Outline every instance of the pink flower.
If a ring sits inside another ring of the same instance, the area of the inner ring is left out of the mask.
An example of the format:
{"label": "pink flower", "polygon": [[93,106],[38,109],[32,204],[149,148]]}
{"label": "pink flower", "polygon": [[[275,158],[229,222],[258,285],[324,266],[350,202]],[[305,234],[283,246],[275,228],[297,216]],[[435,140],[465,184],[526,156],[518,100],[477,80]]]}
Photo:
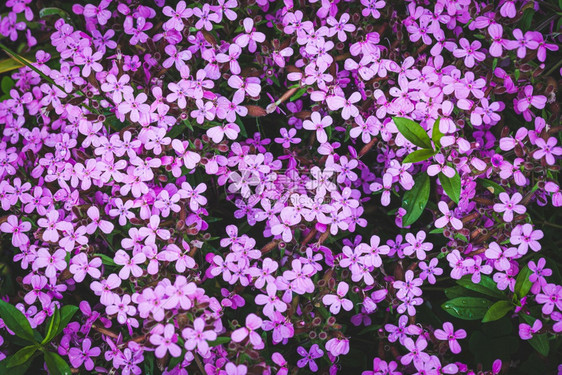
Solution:
{"label": "pink flower", "polygon": [[280,131],[282,137],[280,138],[276,138],[273,140],[277,143],[282,144],[283,148],[288,148],[293,144],[297,144],[301,142],[301,138],[295,137],[297,130],[293,128],[292,128],[287,131],[287,129],[285,128],[281,128]]}
{"label": "pink flower", "polygon": [[91,74],[91,70],[94,70],[96,72],[100,72],[104,67],[99,63],[97,61],[101,60],[103,56],[103,53],[99,51],[94,53],[90,47],[85,47],[82,51],[77,53],[74,57],[74,63],[77,65],[83,65],[82,72],[83,77],[87,77]]}
{"label": "pink flower", "polygon": [[99,347],[91,347],[91,341],[88,337],[82,341],[82,349],[76,348],[71,348],[68,353],[69,358],[71,365],[75,368],[79,368],[83,363],[86,370],[91,371],[94,367],[94,363],[91,357],[96,357],[100,355],[101,351]]}
{"label": "pink flower", "polygon": [[269,283],[266,287],[267,295],[262,294],[258,294],[255,298],[255,303],[258,305],[264,305],[263,312],[268,318],[274,316],[274,310],[282,313],[287,310],[287,304],[280,299],[277,295],[277,286],[273,283]]}
{"label": "pink flower", "polygon": [[440,218],[435,221],[435,228],[442,228],[449,224],[455,229],[458,230],[462,229],[463,225],[461,221],[453,216],[453,212],[449,210],[447,203],[441,201],[437,204],[439,209],[444,216]]}
{"label": "pink flower", "polygon": [[186,327],[182,332],[182,335],[185,340],[185,347],[188,351],[192,351],[193,349],[197,348],[198,352],[205,356],[208,353],[209,349],[208,341],[212,341],[216,340],[217,336],[216,332],[212,330],[205,331],[205,323],[204,319],[200,318],[196,318],[193,323],[193,328]]}
{"label": "pink flower", "polygon": [[28,236],[24,232],[31,230],[31,223],[27,221],[21,221],[14,215],[10,215],[5,222],[0,225],[0,230],[5,233],[12,233],[12,245],[16,247],[21,247],[25,245],[29,242]]}
{"label": "pink flower", "polygon": [[88,216],[92,221],[92,223],[88,224],[85,231],[89,234],[93,234],[96,230],[98,228],[103,232],[107,234],[111,233],[115,227],[111,222],[101,219],[99,209],[95,206],[91,206],[87,211]]}
{"label": "pink flower", "polygon": [[544,157],[548,165],[555,165],[555,156],[559,156],[562,155],[562,147],[555,147],[557,143],[557,139],[555,137],[551,137],[546,141],[541,138],[537,138],[535,144],[539,149],[533,152],[533,158],[540,159]]}
{"label": "pink flower", "polygon": [[326,343],[325,348],[329,351],[331,355],[335,356],[344,355],[348,353],[349,351],[349,340],[346,338],[332,338]]}
{"label": "pink flower", "polygon": [[544,108],[547,100],[545,96],[539,95],[533,96],[533,85],[526,85],[523,91],[524,97],[520,99],[514,99],[514,103],[515,103],[518,110],[522,112],[527,110],[531,105],[536,108],[540,109]]}
{"label": "pink flower", "polygon": [[401,358],[401,363],[404,365],[409,365],[412,361],[418,366],[430,360],[430,356],[426,353],[422,351],[427,347],[427,340],[423,336],[419,336],[415,342],[409,337],[404,339],[404,345],[409,352]]}
{"label": "pink flower", "polygon": [[74,276],[74,280],[78,283],[82,282],[88,273],[92,278],[98,279],[101,275],[99,268],[102,264],[102,259],[97,257],[88,262],[86,253],[80,253],[73,257],[70,265],[69,270]]}
{"label": "pink flower", "polygon": [[43,233],[43,240],[52,242],[56,243],[59,239],[59,235],[58,230],[62,230],[64,225],[59,220],[59,212],[53,209],[46,214],[47,218],[39,218],[37,222],[38,226],[46,229]]}
{"label": "pink flower", "polygon": [[526,55],[526,48],[533,49],[538,49],[538,42],[534,40],[530,32],[523,33],[520,29],[513,29],[513,35],[516,40],[508,42],[508,49],[512,50],[517,48],[517,58],[523,59]]}
{"label": "pink flower", "polygon": [[478,52],[481,46],[480,42],[476,40],[471,43],[465,38],[461,38],[459,42],[461,48],[453,50],[453,55],[458,58],[464,57],[464,63],[466,67],[471,68],[475,65],[475,61],[483,61],[486,56],[483,52]]}
{"label": "pink flower", "polygon": [[488,28],[488,33],[492,39],[492,43],[489,49],[490,55],[494,57],[500,57],[503,53],[502,48],[508,48],[510,41],[503,38],[503,26],[497,23],[491,23]]}
{"label": "pink flower", "polygon": [[462,329],[455,331],[452,324],[449,322],[445,322],[443,325],[443,330],[439,329],[435,330],[434,334],[437,339],[442,340],[447,340],[452,353],[457,354],[461,352],[461,347],[457,340],[466,338],[467,336],[466,331]]}
{"label": "pink flower", "polygon": [[536,302],[543,305],[542,310],[543,314],[550,315],[553,311],[555,306],[560,310],[562,310],[562,286],[550,283],[542,286],[542,293],[537,294],[536,298]]}
{"label": "pink flower", "polygon": [[142,268],[137,265],[142,264],[147,260],[145,254],[141,252],[138,253],[132,257],[127,253],[123,250],[118,250],[115,254],[114,258],[114,262],[118,265],[123,266],[119,273],[119,277],[124,280],[129,278],[130,273],[135,277],[139,277],[142,276],[143,272]]}
{"label": "pink flower", "polygon": [[322,298],[322,302],[327,306],[330,306],[330,312],[333,314],[338,314],[342,306],[344,310],[349,311],[353,308],[353,304],[350,299],[343,298],[347,293],[349,289],[348,283],[343,282],[339,282],[336,295],[331,294],[327,294]]}
{"label": "pink flower", "polygon": [[309,368],[312,372],[316,372],[318,370],[318,366],[314,360],[322,357],[324,352],[319,348],[318,344],[313,344],[308,352],[300,345],[297,349],[297,353],[303,357],[305,357],[297,361],[297,366],[300,368],[305,367],[308,363]]}
{"label": "pink flower", "polygon": [[540,319],[536,319],[532,327],[528,324],[522,323],[519,326],[519,334],[521,339],[524,340],[528,340],[532,338],[534,333],[535,334],[542,329],[542,323]]}
{"label": "pink flower", "polygon": [[172,357],[179,357],[181,354],[181,348],[176,344],[178,337],[175,331],[174,325],[170,324],[166,324],[164,329],[162,325],[158,325],[153,331],[152,335],[150,337],[150,341],[153,345],[157,346],[154,352],[157,358],[163,358],[168,351]]}
{"label": "pink flower", "polygon": [[506,192],[502,192],[499,196],[501,203],[494,204],[493,209],[494,211],[499,213],[503,212],[503,220],[510,223],[513,219],[513,213],[522,214],[526,212],[526,207],[518,204],[523,198],[520,193],[514,193],[511,198]]}
{"label": "pink flower", "polygon": [[328,142],[327,132],[323,129],[332,125],[333,121],[330,116],[326,116],[322,118],[321,114],[318,112],[313,112],[311,115],[311,119],[303,121],[303,128],[312,131],[316,131],[316,135],[318,142],[323,143]]}
{"label": "pink flower", "polygon": [[40,248],[37,252],[37,257],[33,263],[33,268],[36,269],[45,268],[45,275],[49,278],[55,277],[57,271],[61,271],[66,269],[67,265],[65,259],[67,252],[63,249],[59,249],[52,255],[47,248]]}
{"label": "pink flower", "polygon": [[423,231],[419,231],[415,237],[410,233],[406,234],[405,238],[409,245],[405,247],[403,251],[405,255],[409,256],[415,253],[419,260],[424,260],[426,257],[426,252],[433,249],[433,244],[429,242],[425,243],[423,242],[426,237],[426,233]]}
{"label": "pink flower", "polygon": [[245,34],[241,34],[234,38],[234,42],[238,45],[243,48],[247,46],[250,53],[254,53],[257,48],[257,43],[263,43],[266,38],[264,33],[258,32],[254,26],[254,22],[252,18],[244,18],[243,23]]}
{"label": "pink flower", "polygon": [[232,341],[237,342],[241,342],[247,337],[249,337],[249,340],[253,347],[258,350],[264,348],[264,343],[260,335],[255,331],[259,328],[261,328],[263,320],[259,317],[251,312],[246,318],[246,326],[233,331],[231,335]]}

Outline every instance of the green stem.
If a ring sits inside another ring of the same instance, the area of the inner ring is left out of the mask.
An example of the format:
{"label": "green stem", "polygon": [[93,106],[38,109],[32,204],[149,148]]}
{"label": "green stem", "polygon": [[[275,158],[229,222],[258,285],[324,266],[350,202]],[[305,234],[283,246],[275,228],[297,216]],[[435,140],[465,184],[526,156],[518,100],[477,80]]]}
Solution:
{"label": "green stem", "polygon": [[549,76],[551,74],[558,68],[562,65],[562,60],[559,60],[557,64],[550,69],[545,75],[545,76]]}
{"label": "green stem", "polygon": [[[24,65],[28,67],[38,74],[44,79],[53,85],[61,90],[61,91],[66,93],[63,87],[54,82],[54,80],[45,74],[40,70],[34,66],[31,62],[24,58],[19,55],[6,46],[0,42],[0,48],[6,52],[11,58]],[[88,105],[83,104],[87,109],[93,113],[97,113],[97,111]],[[80,95],[86,97],[85,93],[80,90],[75,91]]]}

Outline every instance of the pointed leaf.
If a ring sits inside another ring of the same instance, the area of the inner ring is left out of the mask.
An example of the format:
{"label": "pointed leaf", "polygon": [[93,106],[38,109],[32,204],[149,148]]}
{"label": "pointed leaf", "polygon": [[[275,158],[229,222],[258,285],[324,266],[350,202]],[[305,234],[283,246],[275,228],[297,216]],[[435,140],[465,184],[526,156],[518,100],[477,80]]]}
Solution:
{"label": "pointed leaf", "polygon": [[59,355],[53,352],[45,351],[44,356],[47,367],[51,375],[72,375],[71,369],[67,362]]}
{"label": "pointed leaf", "polygon": [[[535,335],[528,341],[531,346],[538,352],[543,356],[547,356],[549,352],[549,342],[546,334],[542,334],[538,335]],[[537,318],[529,315],[523,314],[519,314],[520,319],[531,326],[533,325]]]}
{"label": "pointed leaf", "polygon": [[423,161],[428,159],[435,155],[435,151],[430,149],[420,149],[422,150],[417,150],[407,155],[404,159],[402,163],[413,163]]}
{"label": "pointed leaf", "polygon": [[493,304],[488,310],[482,320],[483,323],[497,320],[503,317],[510,311],[515,307],[512,302],[504,300],[500,300]]}
{"label": "pointed leaf", "polygon": [[528,266],[525,266],[519,273],[517,277],[515,286],[514,291],[518,298],[520,299],[526,296],[530,290],[533,284],[529,279],[531,272]]}
{"label": "pointed leaf", "polygon": [[452,178],[446,177],[443,173],[439,173],[438,177],[442,187],[445,192],[449,197],[453,201],[458,204],[460,198],[461,190],[461,180],[457,171]]}
{"label": "pointed leaf", "polygon": [[33,355],[37,349],[37,345],[30,345],[22,348],[12,356],[8,357],[7,362],[7,368],[15,367],[23,364],[27,362]]}
{"label": "pointed leaf", "polygon": [[444,134],[440,131],[439,127],[441,118],[439,117],[435,122],[433,126],[432,133],[432,138],[434,145],[438,148],[442,147],[441,146],[440,141]]}
{"label": "pointed leaf", "polygon": [[41,344],[44,344],[49,342],[55,337],[56,333],[58,330],[61,320],[61,315],[60,311],[57,306],[55,309],[52,315],[48,319],[46,331],[44,340],[42,340]]}
{"label": "pointed leaf", "polygon": [[35,340],[32,329],[25,315],[14,306],[0,299],[0,318],[2,318],[7,327],[16,334],[20,338],[33,343]]}
{"label": "pointed leaf", "polygon": [[442,308],[451,315],[457,318],[465,320],[479,320],[483,318],[488,310],[493,304],[493,302],[487,299],[474,297],[458,297],[443,303]]}
{"label": "pointed leaf", "polygon": [[425,173],[421,173],[416,177],[414,187],[405,193],[403,199],[403,207],[407,212],[402,219],[402,223],[404,227],[412,224],[420,217],[424,210],[429,198],[430,188],[430,181],[429,176]]}
{"label": "pointed leaf", "polygon": [[429,149],[433,149],[430,138],[425,130],[417,123],[412,120],[406,118],[398,117],[394,117],[393,120],[400,133],[408,140],[415,145],[422,148]]}
{"label": "pointed leaf", "polygon": [[496,283],[491,278],[484,275],[481,276],[480,283],[476,284],[473,283],[470,275],[467,275],[456,281],[458,285],[470,290],[492,297],[496,299],[505,299],[506,295],[499,290]]}
{"label": "pointed leaf", "polygon": [[60,322],[55,334],[53,337],[54,337],[58,336],[69,323],[74,315],[78,310],[79,309],[77,306],[71,305],[64,305],[60,311]]}

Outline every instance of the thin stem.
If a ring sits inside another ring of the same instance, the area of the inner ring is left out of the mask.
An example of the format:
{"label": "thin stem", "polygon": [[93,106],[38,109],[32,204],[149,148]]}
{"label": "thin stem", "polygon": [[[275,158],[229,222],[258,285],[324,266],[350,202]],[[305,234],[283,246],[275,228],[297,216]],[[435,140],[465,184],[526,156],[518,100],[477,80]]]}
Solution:
{"label": "thin stem", "polygon": [[[54,80],[45,74],[40,70],[34,66],[32,62],[19,55],[6,46],[0,42],[0,48],[6,52],[11,58],[24,65],[28,67],[38,74],[44,79],[53,85],[61,90],[61,91],[66,93],[65,89],[61,86],[54,82]],[[86,108],[92,112],[98,112],[87,104],[83,104]],[[80,90],[75,91],[80,95],[86,97],[85,93]]]}

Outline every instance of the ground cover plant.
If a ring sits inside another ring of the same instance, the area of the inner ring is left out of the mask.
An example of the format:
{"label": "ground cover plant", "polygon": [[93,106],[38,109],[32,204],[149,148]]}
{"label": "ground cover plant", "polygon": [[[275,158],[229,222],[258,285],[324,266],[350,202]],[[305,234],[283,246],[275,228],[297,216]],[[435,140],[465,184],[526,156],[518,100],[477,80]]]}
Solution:
{"label": "ground cover plant", "polygon": [[562,56],[559,50],[562,2],[515,0],[483,1],[459,0],[285,0],[115,1],[87,2],[7,0],[0,11],[0,89],[0,373],[15,374],[308,374],[560,374],[562,317],[560,157],[562,153],[559,90]]}

